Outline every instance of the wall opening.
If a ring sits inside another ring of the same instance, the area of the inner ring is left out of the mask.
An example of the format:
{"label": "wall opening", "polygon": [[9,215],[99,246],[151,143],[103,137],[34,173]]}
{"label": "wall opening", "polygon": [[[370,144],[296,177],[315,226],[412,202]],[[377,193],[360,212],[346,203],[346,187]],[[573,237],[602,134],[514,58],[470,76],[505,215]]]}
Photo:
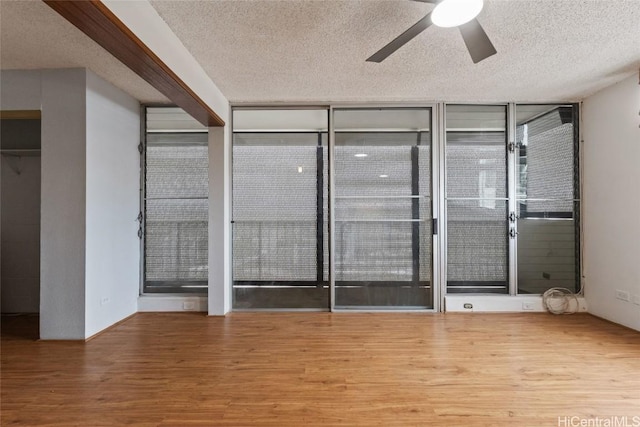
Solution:
{"label": "wall opening", "polygon": [[[41,127],[39,110],[19,113],[4,112],[0,123],[1,173],[0,189],[1,199],[0,226],[1,246],[0,250],[1,268],[1,311],[3,315],[16,314],[38,314],[40,310],[40,226],[41,186]],[[32,322],[36,332],[38,324],[37,319]]]}

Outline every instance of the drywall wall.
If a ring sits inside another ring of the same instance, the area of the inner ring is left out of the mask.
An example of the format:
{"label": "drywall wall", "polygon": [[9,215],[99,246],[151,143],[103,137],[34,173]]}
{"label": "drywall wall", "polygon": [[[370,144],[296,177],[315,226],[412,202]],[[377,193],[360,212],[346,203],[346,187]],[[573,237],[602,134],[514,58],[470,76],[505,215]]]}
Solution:
{"label": "drywall wall", "polygon": [[209,127],[209,272],[208,311],[210,315],[223,315],[230,311],[231,305],[231,255],[230,229],[231,219],[230,214],[231,198],[231,139],[229,121],[228,117],[223,117],[227,125],[223,127]]}
{"label": "drywall wall", "polygon": [[40,243],[40,337],[44,339],[84,339],[84,272],[85,178],[85,121],[86,73],[84,69],[65,69],[61,70],[4,70],[0,72],[1,110],[41,110],[41,194]]}
{"label": "drywall wall", "polygon": [[137,235],[138,224],[135,220],[140,209],[139,190],[140,168],[138,147],[140,136],[140,109],[138,101],[116,88],[91,72],[87,70],[86,115],[86,213],[85,292],[86,327],[85,336],[90,336],[136,312],[139,285],[140,245]]}
{"label": "drywall wall", "polygon": [[0,141],[2,146],[1,167],[1,220],[0,233],[2,250],[0,257],[2,261],[1,276],[1,313],[39,313],[40,281],[40,158],[40,120],[18,120],[2,119],[0,126]]}
{"label": "drywall wall", "polygon": [[84,69],[65,69],[61,70],[43,70],[41,84],[42,135],[41,160],[42,185],[41,190],[41,282],[40,305],[40,334],[42,339],[84,339],[84,310],[85,194],[85,145],[86,73]]}
{"label": "drywall wall", "polygon": [[39,70],[4,70],[0,72],[0,109],[5,110],[41,110],[42,72]]}
{"label": "drywall wall", "polygon": [[638,164],[640,157],[640,88],[637,74],[617,84],[607,88],[584,100],[582,116],[583,152],[583,216],[584,238],[585,293],[590,313],[640,331],[640,299],[635,302],[617,299],[617,290],[628,292],[630,299],[640,298],[640,228],[637,224],[637,215],[640,210],[640,198],[637,193],[640,183],[640,168]]}
{"label": "drywall wall", "polygon": [[7,70],[0,72],[0,83],[2,91],[1,106],[3,110],[40,109],[42,113],[41,126],[41,161],[40,338],[45,339],[84,339],[136,311],[139,280],[139,248],[135,218],[138,212],[139,155],[137,151],[139,136],[139,107],[136,101],[84,69],[61,69],[57,70]]}

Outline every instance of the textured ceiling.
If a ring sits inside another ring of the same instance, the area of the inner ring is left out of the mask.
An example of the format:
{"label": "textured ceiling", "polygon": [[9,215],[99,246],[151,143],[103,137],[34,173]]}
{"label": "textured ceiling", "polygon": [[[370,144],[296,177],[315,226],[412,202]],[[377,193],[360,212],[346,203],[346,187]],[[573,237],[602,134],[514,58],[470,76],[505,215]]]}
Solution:
{"label": "textured ceiling", "polygon": [[[177,1],[152,0],[153,5],[231,102],[324,102],[399,101],[502,102],[508,101],[541,102],[578,100],[637,71],[640,64],[640,0],[485,0],[485,8],[479,18],[499,53],[478,64],[473,65],[457,29],[430,28],[379,65],[364,60],[430,11],[434,5],[406,0],[254,0]],[[0,0],[0,65],[2,69],[86,67],[143,102],[169,102],[165,97],[39,0],[27,1]]]}
{"label": "textured ceiling", "polygon": [[457,29],[431,27],[380,64],[369,63],[364,60],[429,12],[434,5],[404,0],[319,0],[177,1],[151,0],[152,4],[231,102],[310,102],[408,101],[497,102],[512,101],[533,102],[578,100],[629,75],[640,67],[640,0],[487,0],[479,19],[499,53],[478,64],[473,65]]}
{"label": "textured ceiling", "polygon": [[165,97],[87,36],[63,18],[41,1],[14,1],[0,0],[0,65],[2,69],[26,69],[82,67],[89,69],[142,102],[170,102]]}

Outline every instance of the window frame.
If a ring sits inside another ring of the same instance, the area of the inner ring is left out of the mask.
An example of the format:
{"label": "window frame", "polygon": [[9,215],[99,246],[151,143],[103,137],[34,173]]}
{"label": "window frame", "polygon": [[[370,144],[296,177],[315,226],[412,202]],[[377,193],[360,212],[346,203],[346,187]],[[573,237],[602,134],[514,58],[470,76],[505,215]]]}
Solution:
{"label": "window frame", "polygon": [[[147,254],[146,247],[147,213],[147,169],[148,129],[148,109],[153,108],[181,108],[172,104],[142,104],[140,108],[141,119],[140,132],[140,143],[138,147],[140,158],[140,211],[137,220],[139,224],[138,236],[140,241],[140,272],[139,295],[144,296],[152,295],[153,296],[208,296],[208,273],[207,280],[190,282],[189,285],[200,284],[196,287],[185,286],[185,282],[179,280],[171,281],[163,281],[166,285],[167,290],[161,290],[149,291],[148,286],[146,267]],[[184,131],[184,133],[199,134],[208,132],[208,128],[203,128],[202,130]],[[164,132],[169,134],[174,132]]]}

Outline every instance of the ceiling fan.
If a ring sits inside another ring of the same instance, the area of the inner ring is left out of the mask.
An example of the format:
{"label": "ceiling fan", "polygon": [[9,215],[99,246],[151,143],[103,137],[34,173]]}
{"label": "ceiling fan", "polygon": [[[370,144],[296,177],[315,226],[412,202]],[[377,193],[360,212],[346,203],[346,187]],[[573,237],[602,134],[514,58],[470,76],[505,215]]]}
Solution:
{"label": "ceiling fan", "polygon": [[497,53],[495,48],[482,27],[476,18],[483,7],[483,0],[411,0],[420,2],[437,4],[434,9],[408,29],[370,57],[365,61],[380,63],[385,59],[433,24],[442,27],[458,27],[471,57],[475,64]]}

